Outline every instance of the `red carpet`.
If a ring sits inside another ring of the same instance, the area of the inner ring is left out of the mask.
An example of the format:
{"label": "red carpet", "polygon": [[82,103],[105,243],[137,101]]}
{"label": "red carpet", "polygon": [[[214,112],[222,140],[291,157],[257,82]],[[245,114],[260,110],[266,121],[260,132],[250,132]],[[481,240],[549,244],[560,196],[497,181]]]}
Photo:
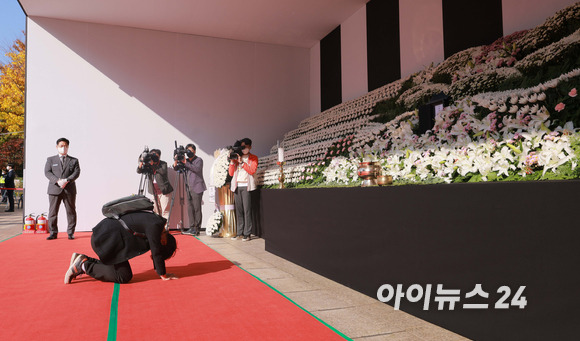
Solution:
{"label": "red carpet", "polygon": [[46,234],[21,235],[0,243],[0,324],[0,340],[61,340],[78,338],[84,340],[106,340],[109,322],[109,315],[114,284],[110,283],[101,283],[84,276],[72,285],[64,285],[64,275],[69,266],[71,254],[76,251],[95,256],[90,246],[90,233],[78,233],[76,240],[68,240],[66,234],[60,233],[58,240],[46,241]]}
{"label": "red carpet", "polygon": [[86,276],[68,285],[62,283],[72,252],[82,252],[94,257],[90,244],[90,233],[78,233],[77,239],[69,241],[64,233],[55,241],[45,241],[46,235],[22,235],[0,243],[0,270],[5,275],[0,281],[2,292],[0,299],[0,340],[53,340],[67,338],[79,338],[85,340],[108,340],[114,340],[116,326],[116,340],[331,340],[343,340],[341,336],[272,289],[233,264],[193,237],[176,235],[179,250],[175,257],[167,262],[168,271],[176,274],[180,280],[161,281],[153,269],[149,253],[131,260],[134,276],[130,284],[119,285],[117,320],[112,322],[113,332],[108,334],[112,298],[115,286],[110,283],[102,283]]}

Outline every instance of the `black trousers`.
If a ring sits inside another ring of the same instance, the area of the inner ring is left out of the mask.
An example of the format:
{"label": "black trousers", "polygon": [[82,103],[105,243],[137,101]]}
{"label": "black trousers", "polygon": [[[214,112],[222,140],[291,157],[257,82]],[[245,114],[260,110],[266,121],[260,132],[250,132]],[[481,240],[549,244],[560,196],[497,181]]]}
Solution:
{"label": "black trousers", "polygon": [[247,191],[247,187],[237,187],[234,193],[234,201],[236,216],[236,224],[237,236],[249,237],[251,233],[253,225],[252,214],[252,207],[251,192]]}
{"label": "black trousers", "polygon": [[123,284],[129,282],[133,276],[131,267],[128,261],[113,265],[107,265],[101,262],[99,259],[89,258],[85,263],[86,274],[98,280],[105,282],[111,282]]}
{"label": "black trousers", "polygon": [[68,194],[63,191],[58,195],[49,195],[49,203],[48,224],[50,236],[58,233],[58,214],[60,207],[60,205],[63,201],[67,214],[68,225],[67,228],[67,233],[70,235],[74,234],[76,226],[77,221],[76,204],[76,194]]}
{"label": "black trousers", "polygon": [[9,210],[14,210],[14,194],[13,196],[14,190],[6,190],[6,194],[9,204]]}
{"label": "black trousers", "polygon": [[197,193],[190,191],[188,196],[189,202],[188,206],[189,228],[194,232],[200,232],[202,221],[202,208],[201,210],[203,193]]}

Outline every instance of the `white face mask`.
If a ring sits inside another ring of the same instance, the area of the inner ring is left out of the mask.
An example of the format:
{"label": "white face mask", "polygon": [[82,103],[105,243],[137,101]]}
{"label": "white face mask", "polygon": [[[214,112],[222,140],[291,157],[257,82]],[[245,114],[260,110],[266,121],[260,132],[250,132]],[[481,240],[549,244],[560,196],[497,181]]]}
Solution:
{"label": "white face mask", "polygon": [[250,149],[248,148],[246,148],[242,150],[243,154],[246,155],[249,153]]}
{"label": "white face mask", "polygon": [[58,147],[57,149],[59,153],[59,154],[64,155],[66,155],[68,150],[68,147]]}

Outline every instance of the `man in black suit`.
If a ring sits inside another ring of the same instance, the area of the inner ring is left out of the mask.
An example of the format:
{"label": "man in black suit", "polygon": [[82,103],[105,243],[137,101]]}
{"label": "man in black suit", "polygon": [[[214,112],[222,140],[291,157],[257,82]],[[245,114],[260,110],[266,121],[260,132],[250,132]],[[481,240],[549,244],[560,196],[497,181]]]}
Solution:
{"label": "man in black suit", "polygon": [[48,189],[49,201],[49,212],[48,216],[49,230],[50,235],[46,238],[49,240],[56,239],[58,232],[58,214],[61,202],[63,202],[67,213],[68,226],[67,231],[69,239],[74,239],[74,234],[77,220],[76,207],[76,186],[75,182],[80,174],[80,168],[78,159],[68,155],[69,140],[65,138],[61,138],[57,140],[57,146],[58,154],[47,158],[44,172],[49,181]]}
{"label": "man in black suit", "polygon": [[83,254],[73,253],[69,268],[65,274],[64,283],[69,284],[78,276],[85,273],[91,277],[104,282],[125,283],[129,282],[133,276],[131,267],[128,260],[145,253],[150,250],[154,269],[162,280],[173,280],[179,277],[166,272],[165,261],[174,255],[177,247],[175,237],[168,233],[165,227],[166,220],[153,212],[140,211],[124,214],[120,218],[127,225],[126,229],[118,220],[111,218],[105,218],[93,228],[91,239],[91,246],[100,259],[91,258]]}
{"label": "man in black suit", "polygon": [[4,211],[7,212],[14,212],[14,196],[13,196],[15,185],[14,178],[15,180],[15,171],[11,168],[14,166],[10,163],[6,166],[7,172],[4,176],[5,180],[5,188],[9,188],[6,191],[6,196],[8,200],[9,204],[9,208]]}

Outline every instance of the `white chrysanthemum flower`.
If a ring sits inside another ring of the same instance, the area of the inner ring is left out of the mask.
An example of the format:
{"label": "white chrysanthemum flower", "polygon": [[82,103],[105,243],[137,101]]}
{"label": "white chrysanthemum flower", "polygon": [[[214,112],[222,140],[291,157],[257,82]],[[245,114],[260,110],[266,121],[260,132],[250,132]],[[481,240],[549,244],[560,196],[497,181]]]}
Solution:
{"label": "white chrysanthemum flower", "polygon": [[222,225],[223,219],[223,213],[219,211],[215,211],[209,218],[206,227],[206,234],[211,236],[212,235],[216,234],[218,232]]}
{"label": "white chrysanthemum flower", "polygon": [[214,161],[211,171],[212,177],[212,182],[213,186],[217,187],[221,187],[225,185],[228,174],[229,163],[228,158],[228,149],[220,149],[218,157]]}

